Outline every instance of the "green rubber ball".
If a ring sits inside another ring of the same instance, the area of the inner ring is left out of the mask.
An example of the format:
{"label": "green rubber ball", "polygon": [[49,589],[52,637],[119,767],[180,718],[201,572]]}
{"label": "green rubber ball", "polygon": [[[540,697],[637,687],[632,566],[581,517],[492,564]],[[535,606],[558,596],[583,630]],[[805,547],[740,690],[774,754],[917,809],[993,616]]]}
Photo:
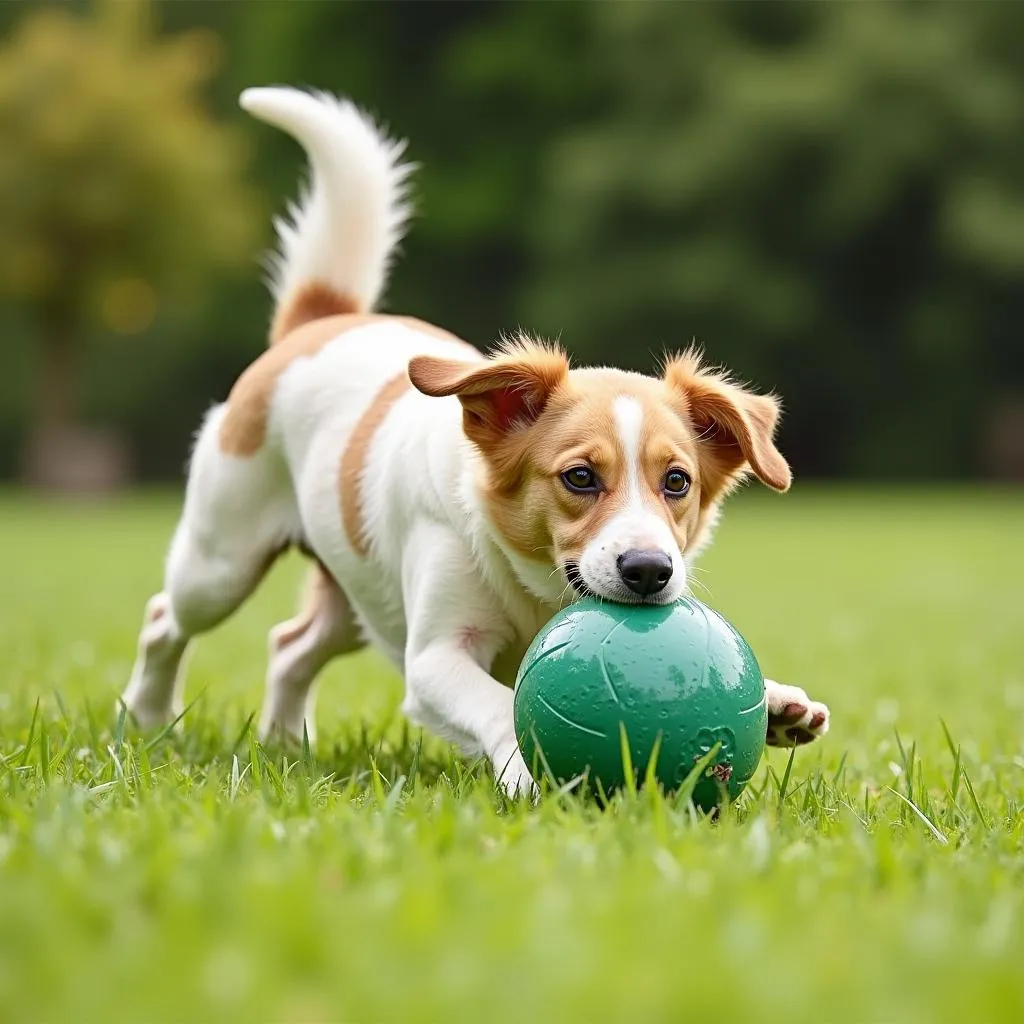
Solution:
{"label": "green rubber ball", "polygon": [[695,599],[683,599],[671,605],[624,605],[584,599],[558,612],[534,639],[518,671],[514,700],[515,729],[522,754],[538,778],[547,773],[564,782],[585,773],[608,794],[626,783],[622,736],[624,730],[633,769],[642,780],[656,750],[655,777],[667,791],[678,789],[700,760],[720,743],[718,753],[695,784],[692,797],[695,804],[707,812],[727,798],[735,800],[755,772],[766,742],[767,712],[763,677],[749,645],[725,619]]}

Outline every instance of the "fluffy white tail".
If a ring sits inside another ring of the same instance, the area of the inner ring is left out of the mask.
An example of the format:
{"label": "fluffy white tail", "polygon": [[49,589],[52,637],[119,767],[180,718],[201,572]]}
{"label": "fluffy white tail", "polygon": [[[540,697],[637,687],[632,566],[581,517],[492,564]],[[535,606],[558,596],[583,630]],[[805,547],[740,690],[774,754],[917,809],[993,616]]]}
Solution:
{"label": "fluffy white tail", "polygon": [[335,312],[367,312],[373,309],[384,287],[391,256],[410,214],[406,184],[412,165],[400,161],[406,143],[390,138],[351,102],[323,93],[313,94],[285,87],[247,89],[240,97],[240,105],[252,115],[289,133],[305,148],[310,162],[310,181],[297,203],[290,205],[288,217],[275,220],[279,251],[272,256],[270,286],[277,305],[272,342],[303,322]]}

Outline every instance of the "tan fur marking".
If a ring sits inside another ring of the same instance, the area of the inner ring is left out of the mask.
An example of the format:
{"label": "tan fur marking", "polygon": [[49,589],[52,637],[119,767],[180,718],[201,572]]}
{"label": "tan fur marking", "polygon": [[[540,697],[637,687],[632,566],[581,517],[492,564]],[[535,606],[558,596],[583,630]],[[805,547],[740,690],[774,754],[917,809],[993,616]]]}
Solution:
{"label": "tan fur marking", "polygon": [[[683,548],[697,512],[694,501],[670,503],[660,496],[659,483],[669,465],[678,464],[693,472],[697,461],[690,431],[667,403],[669,395],[660,380],[620,371],[591,369],[572,371],[563,385],[555,390],[536,425],[506,438],[500,452],[488,458],[484,495],[492,521],[510,546],[523,556],[538,560],[576,558],[611,517],[621,511],[628,495],[624,484],[628,471],[613,412],[615,399],[628,396],[644,407],[644,433],[642,438],[643,478],[650,490],[648,501],[660,512]],[[559,473],[580,462],[595,468],[606,488],[596,497],[572,495],[560,482]]]}
{"label": "tan fur marking", "polygon": [[295,359],[314,355],[327,344],[346,332],[367,324],[388,322],[397,323],[427,335],[462,344],[469,351],[476,353],[476,349],[443,329],[415,318],[374,314],[339,314],[302,324],[275,343],[247,368],[239,378],[228,397],[226,413],[220,428],[219,447],[226,454],[243,457],[255,454],[264,444],[271,400],[279,376]]}
{"label": "tan fur marking", "polygon": [[[644,500],[672,531],[682,551],[697,533],[701,480],[696,439],[682,409],[674,408],[675,393],[659,379],[614,370],[586,369],[550,376],[540,414],[533,423],[519,421],[512,430],[483,432],[475,422],[467,424],[466,433],[475,440],[485,459],[481,488],[490,519],[508,545],[520,555],[539,562],[577,560],[590,541],[631,497],[626,484],[629,469],[614,414],[615,401],[623,396],[638,402],[643,410],[640,475]],[[455,387],[472,388],[487,370],[474,367],[471,374],[446,361],[414,360],[409,369],[415,383],[429,393],[444,393]],[[581,462],[595,469],[604,487],[598,496],[573,495],[561,484],[560,473]],[[672,502],[661,494],[661,482],[670,466],[681,466],[694,480],[692,497]],[[522,354],[531,365],[514,366],[522,381],[543,381],[552,356],[547,349]],[[491,366],[492,373],[504,370],[500,356]]]}
{"label": "tan fur marking", "polygon": [[[749,471],[771,487],[782,490],[789,486],[789,467],[773,443],[779,401],[735,385],[726,375],[703,369],[695,352],[670,360],[663,379],[617,370],[590,368],[571,371],[558,349],[524,339],[504,348],[486,363],[468,366],[456,360],[421,357],[410,361],[409,373],[416,388],[430,396],[458,395],[464,410],[464,432],[482,454],[479,484],[489,519],[511,551],[537,562],[561,564],[578,559],[609,520],[633,499],[632,471],[614,413],[617,400],[626,397],[640,406],[642,415],[636,468],[641,502],[670,529],[681,553],[699,546],[713,525],[721,498]],[[596,473],[602,485],[596,494],[572,494],[559,476],[574,465],[585,465]],[[662,491],[666,472],[674,466],[689,474],[693,484],[685,497],[673,498]]]}
{"label": "tan fur marking", "polygon": [[292,296],[279,306],[275,314],[270,333],[270,344],[274,345],[298,327],[313,321],[336,315],[355,314],[362,312],[359,303],[351,297],[340,293],[327,284],[312,280],[303,286]]}
{"label": "tan fur marking", "polygon": [[343,525],[350,543],[361,556],[367,553],[362,503],[362,477],[373,438],[396,401],[412,387],[407,373],[403,372],[390,379],[379,391],[354,428],[342,457],[339,486]]}
{"label": "tan fur marking", "polygon": [[313,624],[321,608],[329,599],[329,592],[338,586],[320,561],[315,559],[307,574],[300,614],[288,624],[288,628],[275,633],[274,640],[276,648],[280,650],[292,644],[304,635]]}
{"label": "tan fur marking", "polygon": [[690,351],[670,361],[665,369],[665,381],[685,403],[685,413],[699,438],[705,504],[720,496],[724,497],[750,471],[765,485],[779,491],[787,491],[791,482],[791,469],[773,442],[781,404],[774,396],[757,394],[732,382],[726,374],[702,367],[698,353]]}

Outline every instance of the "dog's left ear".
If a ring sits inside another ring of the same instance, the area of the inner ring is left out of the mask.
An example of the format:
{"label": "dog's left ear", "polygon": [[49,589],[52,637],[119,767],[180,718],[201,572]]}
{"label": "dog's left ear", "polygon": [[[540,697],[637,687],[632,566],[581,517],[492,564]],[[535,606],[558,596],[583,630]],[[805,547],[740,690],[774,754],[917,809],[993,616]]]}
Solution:
{"label": "dog's left ear", "polygon": [[419,391],[431,397],[458,396],[464,411],[464,431],[469,438],[485,449],[533,423],[540,416],[552,394],[567,378],[569,367],[567,358],[561,351],[534,342],[520,342],[485,362],[467,362],[430,356],[413,357],[408,368],[410,380]]}
{"label": "dog's left ear", "polygon": [[707,499],[712,500],[740,479],[747,469],[767,486],[778,491],[787,491],[791,483],[791,469],[775,445],[773,439],[780,412],[780,402],[773,396],[756,394],[733,383],[721,374],[702,370],[696,353],[688,353],[670,361],[666,366],[664,380],[674,391],[685,399],[686,411],[698,438],[702,473],[702,489]]}

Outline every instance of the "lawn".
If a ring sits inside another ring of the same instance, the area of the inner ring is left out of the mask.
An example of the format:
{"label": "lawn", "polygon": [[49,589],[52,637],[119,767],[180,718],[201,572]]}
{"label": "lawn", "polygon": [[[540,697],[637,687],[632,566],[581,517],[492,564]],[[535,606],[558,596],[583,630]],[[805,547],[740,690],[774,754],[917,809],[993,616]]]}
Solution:
{"label": "lawn", "polygon": [[758,1020],[848,1022],[1020,1021],[1024,1009],[1024,493],[798,489],[786,499],[752,493],[735,498],[699,574],[708,599],[745,632],[769,675],[804,685],[833,708],[833,732],[814,748],[770,754],[737,807],[714,825],[654,791],[621,796],[606,811],[571,797],[548,797],[537,807],[504,805],[481,766],[461,763],[442,744],[408,728],[397,713],[401,685],[374,655],[333,664],[321,685],[319,751],[262,750],[247,725],[259,705],[267,628],[290,614],[302,565],[288,560],[235,619],[196,647],[189,678],[189,708],[181,735],[141,738],[118,724],[113,705],[129,669],[144,600],[156,587],[176,500],[159,494],[92,506],[53,506],[8,494],[0,506],[0,1021],[599,1021]]}

